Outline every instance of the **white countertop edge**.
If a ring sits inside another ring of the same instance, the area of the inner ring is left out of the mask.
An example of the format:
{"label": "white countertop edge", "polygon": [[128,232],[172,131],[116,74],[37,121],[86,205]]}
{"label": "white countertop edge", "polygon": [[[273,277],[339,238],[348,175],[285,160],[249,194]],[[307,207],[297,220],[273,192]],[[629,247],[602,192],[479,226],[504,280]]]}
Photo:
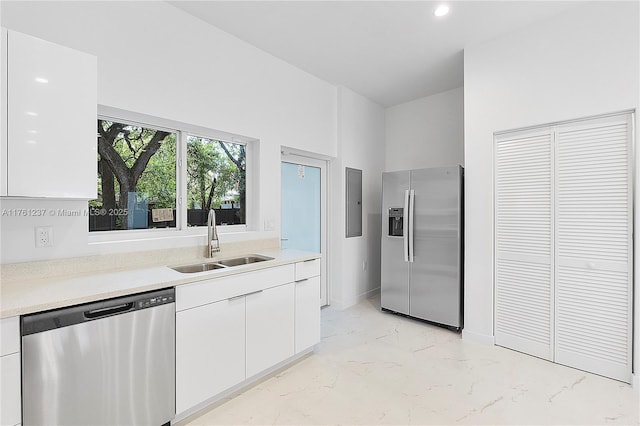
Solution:
{"label": "white countertop edge", "polygon": [[224,256],[223,253],[216,258],[199,258],[192,261],[169,265],[100,273],[42,279],[18,281],[2,285],[0,290],[1,298],[0,318],[4,318],[23,315],[128,295],[242,273],[320,258],[322,254],[289,249],[268,249],[247,253],[246,255],[261,255],[274,258],[272,260],[196,273],[182,273],[169,268],[173,266],[204,262],[215,262],[229,258],[241,257],[245,255]]}

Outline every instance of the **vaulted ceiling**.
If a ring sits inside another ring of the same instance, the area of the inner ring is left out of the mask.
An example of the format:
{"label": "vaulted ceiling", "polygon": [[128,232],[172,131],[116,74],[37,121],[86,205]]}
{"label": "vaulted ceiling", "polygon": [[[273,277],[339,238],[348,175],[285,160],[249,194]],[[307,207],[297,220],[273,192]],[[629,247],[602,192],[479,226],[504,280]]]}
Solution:
{"label": "vaulted ceiling", "polygon": [[433,10],[444,2],[436,1],[169,1],[173,5],[293,65],[335,85],[343,85],[386,107],[463,86],[463,48],[486,41],[562,12],[581,3],[574,1],[449,1],[450,13],[442,18],[434,17]]}

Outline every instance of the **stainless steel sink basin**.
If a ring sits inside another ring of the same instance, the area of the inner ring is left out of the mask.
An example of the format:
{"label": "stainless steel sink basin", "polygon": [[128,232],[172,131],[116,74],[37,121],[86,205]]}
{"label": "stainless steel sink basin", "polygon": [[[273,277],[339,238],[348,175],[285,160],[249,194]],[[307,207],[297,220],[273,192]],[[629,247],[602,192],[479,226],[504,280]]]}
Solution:
{"label": "stainless steel sink basin", "polygon": [[226,268],[226,266],[216,263],[199,263],[195,264],[173,267],[171,268],[182,273],[193,273],[209,271],[213,270],[218,269]]}
{"label": "stainless steel sink basin", "polygon": [[183,273],[195,273],[208,271],[230,267],[245,265],[265,261],[274,259],[270,257],[252,254],[252,255],[216,261],[172,267],[175,271]]}
{"label": "stainless steel sink basin", "polygon": [[219,264],[229,267],[237,266],[255,263],[269,260],[273,260],[273,258],[265,256],[255,255],[249,255],[242,257],[234,258],[223,260],[218,261]]}

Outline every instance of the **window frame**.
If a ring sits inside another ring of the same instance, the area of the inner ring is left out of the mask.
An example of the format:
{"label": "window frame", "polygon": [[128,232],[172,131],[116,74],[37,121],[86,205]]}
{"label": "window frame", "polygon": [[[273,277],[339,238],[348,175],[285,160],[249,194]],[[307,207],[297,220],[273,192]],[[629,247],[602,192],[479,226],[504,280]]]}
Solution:
{"label": "window frame", "polygon": [[246,223],[242,225],[231,225],[219,226],[217,230],[219,234],[246,233],[255,231],[258,203],[256,178],[258,174],[257,168],[259,152],[257,139],[181,122],[99,105],[96,120],[114,121],[120,123],[176,133],[176,228],[114,230],[106,231],[89,231],[87,222],[88,243],[101,243],[148,240],[161,238],[186,237],[206,235],[208,227],[202,226],[187,226],[187,139],[189,135],[207,138],[224,142],[244,145],[246,150],[246,207]]}
{"label": "window frame", "polygon": [[[187,198],[188,194],[187,183],[187,145],[189,136],[204,138],[217,141],[245,146],[245,180],[246,190],[245,201],[247,205],[245,207],[245,225],[225,225],[217,228],[218,232],[221,230],[229,230],[229,232],[241,232],[249,230],[250,213],[251,213],[250,203],[249,188],[250,183],[249,160],[250,144],[245,141],[240,140],[236,138],[230,138],[233,140],[228,140],[212,135],[211,133],[203,134],[190,131],[187,131],[180,134],[182,151],[180,155],[184,170],[182,176],[184,179],[184,186],[181,186],[184,190],[180,201],[185,208],[183,213],[186,213],[188,202]],[[184,214],[184,221],[180,223],[184,226],[181,229],[189,230],[194,229],[207,228],[203,226],[188,227],[188,215]]]}

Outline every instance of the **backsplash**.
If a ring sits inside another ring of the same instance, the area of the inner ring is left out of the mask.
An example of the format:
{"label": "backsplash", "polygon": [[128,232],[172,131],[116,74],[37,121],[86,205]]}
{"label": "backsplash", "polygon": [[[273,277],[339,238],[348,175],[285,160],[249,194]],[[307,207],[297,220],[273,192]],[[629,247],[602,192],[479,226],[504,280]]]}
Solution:
{"label": "backsplash", "polygon": [[[100,272],[121,270],[166,265],[175,265],[205,258],[206,254],[206,245],[189,247],[119,253],[47,260],[4,264],[0,265],[0,281],[5,282],[20,280],[39,279],[50,277],[80,275]],[[266,238],[257,240],[229,242],[221,242],[221,250],[214,258],[223,258],[240,254],[245,254],[257,252],[261,250],[280,247],[280,242],[278,238]]]}

